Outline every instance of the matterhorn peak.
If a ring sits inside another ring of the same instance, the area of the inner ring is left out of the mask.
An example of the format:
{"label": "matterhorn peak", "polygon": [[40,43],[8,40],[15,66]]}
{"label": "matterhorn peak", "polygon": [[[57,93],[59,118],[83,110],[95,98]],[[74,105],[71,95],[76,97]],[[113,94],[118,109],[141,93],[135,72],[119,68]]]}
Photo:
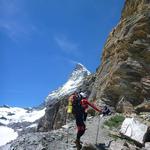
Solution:
{"label": "matterhorn peak", "polygon": [[86,68],[80,63],[77,63],[75,66],[75,69],[73,70],[82,70]]}
{"label": "matterhorn peak", "polygon": [[88,75],[92,74],[87,70],[85,66],[80,63],[77,63],[74,70],[76,71],[81,70],[87,72]]}
{"label": "matterhorn peak", "polygon": [[77,88],[81,86],[85,77],[91,74],[81,63],[77,63],[75,66],[75,67],[68,80],[64,85],[60,87],[56,90],[51,92],[48,96],[45,101],[48,102],[58,99],[61,97],[69,94],[76,90]]}
{"label": "matterhorn peak", "polygon": [[92,74],[82,65],[83,64],[77,63],[74,70],[73,71],[70,76],[69,80],[78,81],[76,80],[81,80],[88,75]]}

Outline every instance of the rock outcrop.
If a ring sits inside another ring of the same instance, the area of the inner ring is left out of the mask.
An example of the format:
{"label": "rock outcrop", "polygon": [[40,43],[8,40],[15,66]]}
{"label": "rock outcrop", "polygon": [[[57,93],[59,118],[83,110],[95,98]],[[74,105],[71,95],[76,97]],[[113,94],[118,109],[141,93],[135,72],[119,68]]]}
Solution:
{"label": "rock outcrop", "polygon": [[57,102],[52,104],[53,105],[47,105],[46,112],[45,110],[45,115],[40,119],[37,130],[40,131],[44,132],[59,128],[66,123],[66,111],[67,101],[67,97],[68,96],[64,97]]}
{"label": "rock outcrop", "polygon": [[122,14],[120,21],[110,34],[104,46],[101,62],[101,64],[97,70],[96,75],[96,79],[95,83],[93,87],[92,93],[100,103],[104,102],[112,106],[117,107],[117,106],[123,98],[129,103],[133,106],[136,106],[140,104],[145,100],[148,100],[150,97],[150,41],[150,0],[126,0],[125,5],[123,9]]}
{"label": "rock outcrop", "polygon": [[145,102],[141,104],[136,107],[135,109],[137,113],[144,112],[150,112],[150,102]]}

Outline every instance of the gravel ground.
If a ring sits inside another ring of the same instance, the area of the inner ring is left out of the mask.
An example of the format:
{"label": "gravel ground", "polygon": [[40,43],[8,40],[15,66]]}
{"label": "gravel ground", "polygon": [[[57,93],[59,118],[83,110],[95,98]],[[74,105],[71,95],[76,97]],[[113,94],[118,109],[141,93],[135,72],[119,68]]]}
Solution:
{"label": "gravel ground", "polygon": [[[24,135],[20,136],[14,141],[8,144],[4,147],[0,147],[0,150],[78,150],[75,146],[74,141],[76,137],[76,128],[75,121],[72,121],[65,126],[58,130],[54,130],[50,132],[41,132],[22,134]],[[85,133],[81,138],[82,143],[83,142],[82,146],[82,150],[132,150],[138,150],[133,148],[124,149],[124,145],[125,141],[121,140],[115,141],[108,135],[109,131],[105,128],[102,127],[104,121],[110,118],[110,116],[104,117],[99,120],[99,116],[94,116],[96,117],[88,117],[87,120],[86,125],[87,129]],[[99,132],[97,140],[97,144],[96,139],[98,128],[99,126]],[[65,127],[69,127],[70,128],[65,128]]]}
{"label": "gravel ground", "polygon": [[[73,141],[75,140],[76,136],[76,128],[75,121],[73,121],[66,125],[70,127],[69,128],[65,128],[65,127],[58,130],[53,131],[49,132],[45,132],[29,133],[23,135],[18,137],[15,141],[6,145],[4,146],[6,147],[1,147],[0,150],[75,150],[77,149]],[[81,140],[83,141],[83,145],[90,144],[95,144],[96,140],[97,130],[99,120],[97,115],[96,117],[88,117],[86,123],[87,129],[85,133],[82,137]],[[110,139],[105,130],[101,127],[105,119],[106,118],[102,118],[100,121],[99,128],[99,134],[97,142],[99,144],[103,144],[108,143]]]}

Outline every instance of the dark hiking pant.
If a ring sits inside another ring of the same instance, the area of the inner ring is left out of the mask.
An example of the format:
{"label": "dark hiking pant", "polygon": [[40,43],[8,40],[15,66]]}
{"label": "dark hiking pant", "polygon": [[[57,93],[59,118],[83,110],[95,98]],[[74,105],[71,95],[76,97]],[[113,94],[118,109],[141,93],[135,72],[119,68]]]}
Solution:
{"label": "dark hiking pant", "polygon": [[75,116],[76,120],[77,130],[77,140],[80,140],[81,136],[85,133],[85,127],[86,129],[84,122],[85,118],[84,117],[84,113],[77,113]]}

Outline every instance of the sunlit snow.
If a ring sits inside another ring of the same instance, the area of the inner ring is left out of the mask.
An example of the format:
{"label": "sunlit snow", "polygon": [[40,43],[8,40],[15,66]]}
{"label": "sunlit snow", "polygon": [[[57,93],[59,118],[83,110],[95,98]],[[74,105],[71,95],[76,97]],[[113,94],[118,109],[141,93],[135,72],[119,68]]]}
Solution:
{"label": "sunlit snow", "polygon": [[0,126],[0,146],[4,145],[9,142],[17,138],[18,136],[17,132],[16,132],[12,129],[4,126]]}
{"label": "sunlit snow", "polygon": [[41,110],[30,110],[30,111],[25,109],[16,107],[12,107],[8,108],[3,107],[1,108],[0,109],[0,123],[7,125],[8,124],[11,122],[11,123],[24,122],[33,122],[38,119],[42,117],[43,115],[44,117],[45,112],[45,108]]}
{"label": "sunlit snow", "polygon": [[39,125],[35,123],[34,124],[30,124],[32,125],[26,127],[26,128],[30,128],[37,127]]}

